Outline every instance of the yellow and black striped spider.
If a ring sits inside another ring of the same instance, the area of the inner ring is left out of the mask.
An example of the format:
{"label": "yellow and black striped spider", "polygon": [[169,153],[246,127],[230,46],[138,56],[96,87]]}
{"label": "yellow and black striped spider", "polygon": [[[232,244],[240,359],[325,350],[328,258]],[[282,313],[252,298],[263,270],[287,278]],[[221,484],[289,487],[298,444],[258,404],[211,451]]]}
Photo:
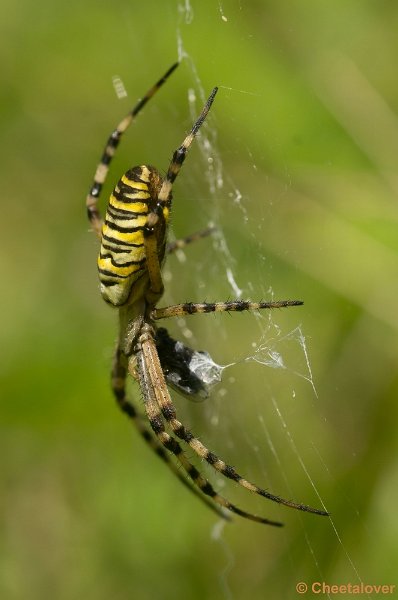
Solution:
{"label": "yellow and black striped spider", "polygon": [[[93,184],[87,197],[87,213],[92,226],[101,241],[98,263],[101,293],[105,301],[119,310],[120,328],[112,371],[112,388],[119,407],[133,421],[142,437],[167,464],[177,477],[221,516],[228,518],[225,509],[241,516],[261,523],[278,526],[283,524],[244,511],[222,497],[188,459],[182,444],[186,444],[199,457],[220,473],[248,490],[275,502],[300,510],[321,515],[328,515],[325,511],[279,497],[246,480],[235,469],[216,456],[186,427],[179,421],[167,387],[166,378],[186,395],[207,394],[206,384],[190,368],[190,357],[194,351],[171,338],[165,329],[157,327],[157,322],[163,318],[200,313],[253,310],[300,305],[301,301],[264,302],[236,301],[209,303],[186,303],[158,309],[157,304],[163,293],[163,284],[161,270],[166,254],[210,233],[210,230],[192,235],[167,246],[167,229],[172,201],[172,186],[182,166],[190,146],[207,116],[217,92],[214,88],[194,126],[174,153],[164,179],[154,167],[143,165],[128,170],[120,179],[110,197],[104,223],[99,212],[98,201],[112,159],[123,134],[144,106],[178,66],[176,62],[146,94],[119,124],[109,138],[96,171]],[[126,381],[128,373],[139,382],[149,428],[126,395]]]}

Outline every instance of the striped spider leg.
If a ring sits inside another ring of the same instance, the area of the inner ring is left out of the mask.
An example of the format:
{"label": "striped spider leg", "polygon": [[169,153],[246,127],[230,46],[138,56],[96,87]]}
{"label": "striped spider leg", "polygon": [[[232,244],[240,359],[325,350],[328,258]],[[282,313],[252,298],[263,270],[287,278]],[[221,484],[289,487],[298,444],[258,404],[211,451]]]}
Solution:
{"label": "striped spider leg", "polygon": [[101,192],[109,171],[109,167],[122,137],[125,132],[145,105],[167,80],[180,63],[176,62],[166,72],[147,92],[142,99],[140,99],[134,107],[120,122],[110,135],[108,139],[97,167],[92,185],[86,199],[86,205],[88,218],[97,236],[101,239],[101,232],[103,224],[102,218],[98,206],[98,202]]}
{"label": "striped spider leg", "polygon": [[[270,493],[245,479],[232,467],[219,458],[205,446],[179,421],[169,393],[156,346],[156,321],[161,318],[185,314],[265,309],[299,305],[300,301],[263,302],[256,303],[243,301],[199,304],[187,303],[159,309],[155,306],[164,292],[161,270],[165,254],[204,236],[200,232],[166,247],[167,228],[171,207],[172,187],[194,139],[209,111],[217,92],[214,88],[193,128],[174,153],[165,178],[153,167],[144,165],[130,169],[121,177],[110,198],[105,220],[101,230],[101,246],[98,264],[101,293],[106,302],[119,309],[120,331],[112,375],[113,391],[121,409],[135,422],[142,436],[179,478],[183,477],[171,457],[175,458],[192,482],[191,491],[195,490],[206,503],[210,500],[216,513],[224,509],[251,520],[277,526],[281,523],[243,511],[217,493],[213,487],[189,460],[182,444],[186,444],[199,457],[228,479],[232,479],[242,487],[268,499],[292,508],[321,515],[328,515],[326,511],[288,500]],[[126,396],[125,388],[127,372],[139,382],[147,418],[153,433],[149,432]],[[91,199],[97,197],[115,147],[108,143],[91,192]],[[95,230],[98,225],[96,202],[89,200],[87,212]],[[160,87],[158,82],[149,94]],[[173,71],[173,66],[160,83]],[[125,131],[120,125],[116,131]]]}
{"label": "striped spider leg", "polygon": [[[192,492],[197,496],[212,510],[220,517],[229,521],[230,519],[227,514],[221,509],[219,504],[216,504],[201,493],[199,488],[187,478],[170,458],[170,454],[158,441],[154,434],[145,426],[143,416],[139,414],[134,406],[127,397],[126,390],[127,364],[127,359],[118,344],[114,357],[111,381],[113,393],[117,401],[119,407],[134,424],[142,437],[159,458],[164,461],[178,479]],[[188,470],[194,467],[186,460],[186,467]],[[136,372],[132,372],[133,377],[137,378]]]}
{"label": "striped spider leg", "polygon": [[204,238],[210,235],[216,231],[216,227],[210,226],[205,229],[195,232],[183,238],[172,241],[167,243],[166,250],[167,254],[171,254],[179,250],[183,249],[190,244],[194,242]]}

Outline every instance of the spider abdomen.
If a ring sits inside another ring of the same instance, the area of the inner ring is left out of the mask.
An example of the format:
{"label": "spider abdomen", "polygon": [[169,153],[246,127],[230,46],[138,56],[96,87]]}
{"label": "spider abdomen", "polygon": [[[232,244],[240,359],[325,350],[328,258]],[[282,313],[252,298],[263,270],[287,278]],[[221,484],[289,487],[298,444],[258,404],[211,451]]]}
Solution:
{"label": "spider abdomen", "polygon": [[[115,306],[121,306],[134,299],[134,286],[139,287],[139,293],[142,294],[142,286],[137,283],[147,276],[146,256],[144,242],[144,231],[146,227],[149,212],[154,209],[158,193],[162,184],[162,179],[155,167],[139,166],[129,170],[121,178],[110,196],[105,219],[102,229],[101,245],[98,260],[98,269],[100,281],[101,294],[106,301]],[[165,206],[163,211],[164,221],[167,222],[168,212]],[[159,240],[159,247],[164,247],[164,240]]]}

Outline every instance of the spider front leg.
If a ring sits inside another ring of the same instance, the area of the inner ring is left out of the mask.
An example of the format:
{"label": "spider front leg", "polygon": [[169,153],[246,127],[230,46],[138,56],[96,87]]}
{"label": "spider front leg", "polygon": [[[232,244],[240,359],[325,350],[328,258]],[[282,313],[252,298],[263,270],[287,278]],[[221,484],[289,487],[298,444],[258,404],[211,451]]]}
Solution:
{"label": "spider front leg", "polygon": [[[147,312],[148,316],[163,293],[164,289],[161,272],[161,266],[166,250],[166,225],[170,212],[172,186],[179,173],[194,139],[207,116],[216,95],[218,88],[214,87],[192,129],[174,153],[166,175],[159,190],[156,200],[156,204],[149,212],[144,230],[144,240],[146,263],[150,284],[145,296],[148,307]],[[200,233],[186,239],[187,244],[201,237]],[[207,230],[206,235],[211,232]]]}
{"label": "spider front leg", "polygon": [[[144,242],[146,261],[146,266],[149,277],[149,288],[145,294],[145,298],[147,306],[147,312],[149,312],[163,294],[164,286],[161,271],[161,260],[163,259],[165,251],[165,246],[166,224],[164,214],[165,207],[158,204],[155,211],[149,213],[144,231]],[[158,239],[163,240],[162,247],[159,247]]]}
{"label": "spider front leg", "polygon": [[91,187],[86,199],[87,216],[97,236],[101,239],[101,231],[103,223],[102,217],[98,205],[98,201],[104,184],[108,174],[110,164],[116,152],[118,146],[123,135],[128,128],[145,105],[167,80],[177,67],[179,63],[177,62],[170,67],[166,72],[146,93],[137,103],[134,107],[119,123],[110,135],[108,139],[97,167]]}

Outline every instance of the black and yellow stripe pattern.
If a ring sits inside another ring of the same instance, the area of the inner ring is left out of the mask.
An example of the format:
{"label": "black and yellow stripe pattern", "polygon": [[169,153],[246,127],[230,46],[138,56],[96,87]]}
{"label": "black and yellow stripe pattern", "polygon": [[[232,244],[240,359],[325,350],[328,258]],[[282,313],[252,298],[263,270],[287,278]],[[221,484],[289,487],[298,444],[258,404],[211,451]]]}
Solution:
{"label": "black and yellow stripe pattern", "polygon": [[[147,270],[144,238],[149,213],[154,211],[156,207],[158,194],[163,182],[162,178],[154,167],[146,166],[140,166],[129,170],[119,181],[110,197],[102,230],[101,246],[98,261],[98,269],[102,296],[109,303],[118,307],[135,301],[135,284],[140,280],[147,278]],[[164,226],[159,228],[159,260],[162,261],[165,249],[165,229],[169,216],[169,202],[161,204],[161,213],[163,218]],[[142,293],[142,288],[137,286],[137,295]]]}

